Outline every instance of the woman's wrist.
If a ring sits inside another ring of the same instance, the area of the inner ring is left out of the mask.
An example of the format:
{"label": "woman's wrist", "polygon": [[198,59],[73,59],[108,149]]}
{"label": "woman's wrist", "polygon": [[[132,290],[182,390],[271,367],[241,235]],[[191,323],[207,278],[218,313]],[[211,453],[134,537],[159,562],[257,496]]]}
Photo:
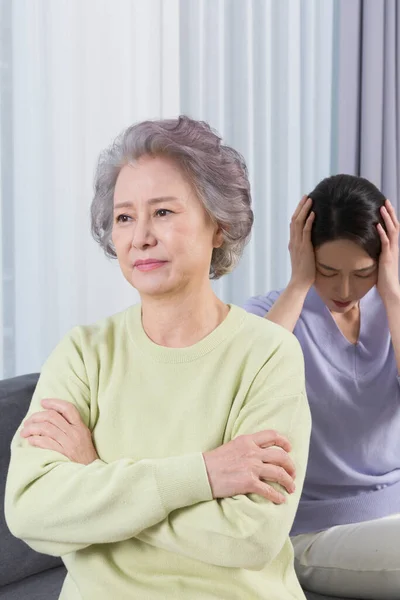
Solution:
{"label": "woman's wrist", "polygon": [[296,295],[296,297],[304,297],[304,300],[312,286],[312,283],[304,283],[304,281],[300,281],[295,279],[296,278],[291,278],[286,289]]}
{"label": "woman's wrist", "polygon": [[400,284],[392,286],[390,289],[386,289],[383,291],[379,290],[382,300],[386,308],[393,304],[398,306],[400,302]]}
{"label": "woman's wrist", "polygon": [[306,286],[302,283],[298,284],[295,280],[291,280],[286,288],[265,316],[266,319],[284,327],[292,333],[300,316],[310,286]]}

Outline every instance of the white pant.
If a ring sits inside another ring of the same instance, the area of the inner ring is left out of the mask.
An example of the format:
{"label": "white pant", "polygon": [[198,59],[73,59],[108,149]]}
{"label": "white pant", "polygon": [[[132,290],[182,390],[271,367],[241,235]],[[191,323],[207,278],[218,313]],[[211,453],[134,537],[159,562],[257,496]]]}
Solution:
{"label": "white pant", "polygon": [[305,589],[317,593],[348,598],[359,598],[377,600],[400,600],[400,514],[367,522],[336,526],[326,530],[292,537],[292,542],[295,553],[295,567],[300,582]]}

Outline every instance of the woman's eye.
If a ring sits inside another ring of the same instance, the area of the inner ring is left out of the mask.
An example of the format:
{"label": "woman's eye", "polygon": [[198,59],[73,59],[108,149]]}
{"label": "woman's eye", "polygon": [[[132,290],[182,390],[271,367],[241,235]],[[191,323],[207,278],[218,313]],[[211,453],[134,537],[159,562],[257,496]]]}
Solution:
{"label": "woman's eye", "polygon": [[120,214],[122,215],[118,215],[117,219],[115,220],[119,223],[124,223],[128,222],[129,216],[124,214]]}
{"label": "woman's eye", "polygon": [[164,217],[171,213],[172,211],[165,209],[158,209],[155,214],[156,214],[156,216]]}
{"label": "woman's eye", "polygon": [[359,275],[355,274],[355,277],[363,279],[367,279],[372,276],[374,272],[373,272],[366,275]]}
{"label": "woman's eye", "polygon": [[321,275],[326,278],[331,278],[336,276],[337,275],[336,273],[332,274],[327,274],[323,273],[320,271],[318,271],[320,275]]}

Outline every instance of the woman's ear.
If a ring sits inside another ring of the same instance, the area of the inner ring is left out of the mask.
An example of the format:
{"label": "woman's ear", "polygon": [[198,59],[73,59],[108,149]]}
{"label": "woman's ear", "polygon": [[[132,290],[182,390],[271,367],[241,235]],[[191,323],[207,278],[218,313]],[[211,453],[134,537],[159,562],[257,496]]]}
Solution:
{"label": "woman's ear", "polygon": [[218,226],[214,234],[213,243],[213,247],[215,248],[219,248],[223,245],[224,239],[224,234],[223,229],[219,226]]}

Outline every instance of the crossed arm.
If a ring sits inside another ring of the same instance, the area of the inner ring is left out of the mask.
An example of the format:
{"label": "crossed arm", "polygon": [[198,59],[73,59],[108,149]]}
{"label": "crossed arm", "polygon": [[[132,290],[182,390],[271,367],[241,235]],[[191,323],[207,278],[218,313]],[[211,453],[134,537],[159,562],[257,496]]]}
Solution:
{"label": "crossed arm", "polygon": [[[212,564],[248,568],[261,568],[276,556],[288,536],[295,515],[304,477],[310,430],[310,420],[308,406],[300,386],[297,394],[272,398],[268,396],[268,367],[256,376],[231,436],[241,444],[250,444],[250,438],[255,432],[272,427],[290,438],[296,470],[296,491],[282,504],[276,504],[257,494],[241,494],[217,500],[213,498],[202,452],[164,459],[136,461],[123,459],[107,464],[94,455],[86,455],[87,464],[77,463],[63,455],[60,448],[37,448],[21,436],[22,427],[17,431],[12,444],[12,456],[6,490],[6,518],[12,532],[40,552],[61,555],[82,549],[92,544],[122,541],[134,537],[153,545]],[[41,398],[49,396],[63,398],[76,409],[81,425],[79,430],[83,447],[89,419],[88,389],[84,377],[84,369],[76,368],[66,380],[58,382],[54,361],[50,361],[39,382],[28,415],[38,412],[41,407]],[[75,430],[74,449],[81,447]],[[291,360],[284,351],[278,360]],[[281,486],[273,485],[276,494],[283,492]]]}

